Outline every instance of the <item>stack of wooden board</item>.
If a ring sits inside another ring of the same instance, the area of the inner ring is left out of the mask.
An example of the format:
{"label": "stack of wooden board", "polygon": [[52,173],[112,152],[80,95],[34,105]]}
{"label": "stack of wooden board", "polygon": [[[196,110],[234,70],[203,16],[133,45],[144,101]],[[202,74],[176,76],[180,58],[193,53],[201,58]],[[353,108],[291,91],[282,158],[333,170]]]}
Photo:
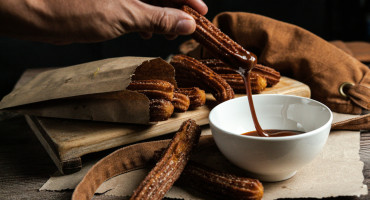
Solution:
{"label": "stack of wooden board", "polygon": [[[168,120],[152,125],[138,125],[87,121],[49,118],[30,116],[26,116],[27,121],[30,126],[60,171],[65,174],[73,173],[81,169],[82,165],[81,156],[91,153],[105,150],[141,141],[147,139],[167,134],[177,131],[183,121],[190,118],[194,119],[200,125],[204,125],[208,124],[208,115],[215,103],[211,95],[207,95],[207,104],[195,110],[188,111],[184,113],[177,113]],[[286,77],[282,77],[280,82],[272,88],[267,88],[262,94],[276,94],[295,95],[305,97],[310,97],[310,90],[308,86],[300,82]],[[43,70],[28,70],[22,76],[18,83],[20,85],[25,83]]]}

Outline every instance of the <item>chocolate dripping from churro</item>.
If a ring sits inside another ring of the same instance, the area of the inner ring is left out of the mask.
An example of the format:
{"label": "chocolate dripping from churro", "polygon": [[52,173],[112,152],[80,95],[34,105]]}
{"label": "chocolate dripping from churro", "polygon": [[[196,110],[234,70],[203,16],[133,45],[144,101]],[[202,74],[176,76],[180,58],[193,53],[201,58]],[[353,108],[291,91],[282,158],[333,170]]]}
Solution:
{"label": "chocolate dripping from churro", "polygon": [[[196,23],[196,29],[192,36],[197,41],[210,51],[213,55],[220,59],[224,62],[233,65],[231,66],[239,67],[238,71],[242,76],[245,84],[247,96],[248,96],[249,105],[256,130],[259,136],[265,137],[269,137],[269,134],[267,133],[261,128],[256,115],[252,97],[251,87],[249,74],[252,68],[256,65],[257,61],[256,56],[252,53],[246,50],[240,45],[234,41],[215,26],[207,19],[191,8],[187,6],[183,6],[182,10],[191,15],[194,19]],[[294,132],[288,131],[281,131],[281,132],[274,134],[284,136],[288,134],[295,134]]]}
{"label": "chocolate dripping from churro", "polygon": [[291,136],[296,135],[301,133],[303,133],[299,131],[279,130],[263,130],[260,125],[256,114],[255,109],[253,102],[252,95],[250,80],[250,71],[246,71],[242,68],[238,68],[240,69],[236,72],[240,73],[243,78],[245,84],[246,92],[251,113],[251,114],[254,124],[256,131],[247,132],[242,134],[243,135],[255,136],[268,137],[274,137]]}
{"label": "chocolate dripping from churro", "polygon": [[257,134],[262,137],[269,137],[269,134],[265,132],[264,132],[259,123],[256,115],[255,108],[253,103],[251,87],[250,80],[250,71],[247,71],[243,68],[238,68],[240,69],[236,71],[239,73],[240,73],[243,78],[245,84],[246,92],[250,109],[251,114],[254,124]]}

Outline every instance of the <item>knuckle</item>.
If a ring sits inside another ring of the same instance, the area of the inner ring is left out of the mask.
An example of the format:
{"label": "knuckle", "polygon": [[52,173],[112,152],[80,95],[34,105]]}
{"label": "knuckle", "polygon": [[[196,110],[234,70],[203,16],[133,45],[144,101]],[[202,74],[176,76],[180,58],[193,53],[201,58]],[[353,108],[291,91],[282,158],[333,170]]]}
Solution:
{"label": "knuckle", "polygon": [[152,21],[152,23],[150,23],[154,26],[152,27],[155,32],[162,33],[167,33],[172,31],[173,29],[173,17],[172,17],[166,12],[160,12],[153,16]]}

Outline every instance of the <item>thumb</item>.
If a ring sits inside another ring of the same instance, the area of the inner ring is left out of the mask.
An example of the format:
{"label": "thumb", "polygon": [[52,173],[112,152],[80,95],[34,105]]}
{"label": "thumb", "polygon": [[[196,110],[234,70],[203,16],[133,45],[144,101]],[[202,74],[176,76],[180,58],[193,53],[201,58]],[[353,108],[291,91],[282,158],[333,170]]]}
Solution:
{"label": "thumb", "polygon": [[191,16],[184,12],[178,9],[165,7],[165,8],[148,5],[147,4],[146,9],[141,10],[141,15],[144,19],[137,21],[137,25],[138,31],[158,33],[162,34],[177,35],[186,35],[190,34],[194,32],[196,27],[195,20]]}

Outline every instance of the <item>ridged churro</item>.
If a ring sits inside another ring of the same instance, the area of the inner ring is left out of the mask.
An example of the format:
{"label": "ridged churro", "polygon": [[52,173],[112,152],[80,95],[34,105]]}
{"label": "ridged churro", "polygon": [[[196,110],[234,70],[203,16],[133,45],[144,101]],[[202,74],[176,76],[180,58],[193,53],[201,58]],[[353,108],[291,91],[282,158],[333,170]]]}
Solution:
{"label": "ridged churro", "polygon": [[234,91],[226,81],[219,75],[196,59],[183,55],[174,55],[170,63],[175,67],[176,73],[176,78],[177,82],[181,85],[181,81],[183,80],[187,82],[192,82],[195,84],[192,86],[198,86],[203,89],[205,87],[211,92],[218,102],[222,102],[234,98]]}
{"label": "ridged churro", "polygon": [[127,88],[129,90],[137,91],[137,92],[145,94],[149,99],[164,99],[170,101],[174,100],[173,99],[174,90],[174,86],[170,83],[166,81],[162,80],[136,80],[131,82]]}
{"label": "ridged churro", "polygon": [[201,132],[200,127],[196,124],[194,120],[187,120],[182,124],[180,128],[171,141],[168,147],[161,158],[150,172],[136,189],[130,199],[133,200],[158,200],[163,198],[168,190],[171,188],[175,181],[179,178],[189,159],[192,150],[194,146],[198,143]]}
{"label": "ridged churro", "polygon": [[241,68],[245,70],[245,71],[249,71],[253,68],[257,61],[256,56],[252,53],[246,50],[219,29],[206,18],[188,6],[183,6],[181,9],[193,17],[196,23],[196,29],[192,36],[193,38],[201,44],[216,57],[220,59],[226,63],[231,65],[237,69]]}

